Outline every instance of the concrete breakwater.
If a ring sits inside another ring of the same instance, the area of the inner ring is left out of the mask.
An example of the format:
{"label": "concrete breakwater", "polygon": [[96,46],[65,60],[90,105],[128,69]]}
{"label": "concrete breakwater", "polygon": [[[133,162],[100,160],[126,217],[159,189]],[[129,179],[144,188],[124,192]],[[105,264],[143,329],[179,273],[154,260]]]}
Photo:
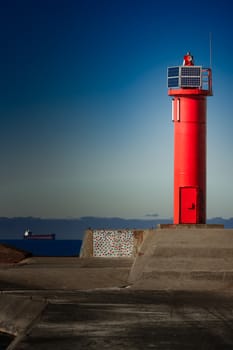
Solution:
{"label": "concrete breakwater", "polygon": [[[80,290],[98,288],[121,288],[127,286],[135,289],[168,290],[233,290],[233,229],[194,227],[196,228],[160,228],[152,230],[124,232],[100,231],[95,235],[90,231],[86,234],[81,251],[81,257],[31,257],[18,264],[0,267],[0,289],[4,290],[9,287],[13,289],[43,289]],[[105,234],[108,235],[105,244],[100,243]]]}
{"label": "concrete breakwater", "polygon": [[0,331],[4,331],[16,336],[6,350],[31,349],[71,349],[76,348],[103,349],[103,343],[115,350],[147,348],[179,349],[186,348],[194,350],[199,348],[212,349],[232,349],[233,341],[232,335],[233,309],[233,230],[225,230],[221,228],[184,228],[161,228],[140,232],[118,232],[107,231],[107,243],[102,247],[105,231],[97,232],[94,236],[91,231],[85,237],[82,257],[63,258],[57,257],[30,257],[17,264],[0,265]]}
{"label": "concrete breakwater", "polygon": [[132,288],[157,290],[159,289],[194,290],[205,290],[228,289],[232,290],[233,286],[233,229],[225,229],[220,225],[162,225],[156,229],[144,230],[90,230],[86,232],[81,251],[81,257],[85,258],[100,259],[119,257],[129,258],[133,259],[132,265],[129,270],[129,276],[126,283]]}

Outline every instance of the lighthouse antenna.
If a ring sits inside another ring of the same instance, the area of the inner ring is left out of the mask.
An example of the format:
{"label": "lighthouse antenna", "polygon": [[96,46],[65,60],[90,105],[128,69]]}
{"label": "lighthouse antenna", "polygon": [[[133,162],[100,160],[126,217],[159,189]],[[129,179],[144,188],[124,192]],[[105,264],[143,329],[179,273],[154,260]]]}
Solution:
{"label": "lighthouse antenna", "polygon": [[210,68],[212,68],[212,34],[213,33],[209,32],[209,49],[210,63]]}

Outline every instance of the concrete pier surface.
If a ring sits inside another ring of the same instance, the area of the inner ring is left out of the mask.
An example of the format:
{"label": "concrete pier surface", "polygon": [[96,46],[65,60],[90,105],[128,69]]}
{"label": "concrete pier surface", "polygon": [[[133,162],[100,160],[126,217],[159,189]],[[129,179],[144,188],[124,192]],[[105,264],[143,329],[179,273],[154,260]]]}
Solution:
{"label": "concrete pier surface", "polygon": [[[20,291],[16,293],[8,292],[0,296],[1,304],[7,304],[8,311],[0,321],[9,327],[13,321],[16,337],[7,349],[25,350],[30,349],[40,350],[57,349],[63,350],[78,349],[111,349],[115,350],[160,349],[165,350],[178,349],[229,350],[233,348],[233,301],[232,296],[225,294],[218,295],[213,293],[153,291],[123,290],[69,291]],[[15,315],[13,310],[16,305],[23,305],[21,315],[17,306]],[[25,319],[29,322],[26,325]]]}
{"label": "concrete pier surface", "polygon": [[161,228],[146,231],[135,256],[118,258],[85,257],[81,258],[52,258],[30,257],[16,264],[0,264],[0,331],[5,331],[15,335],[14,341],[8,346],[7,350],[46,349],[149,349],[233,349],[233,230],[225,230],[221,228],[189,228],[185,229],[175,228]]}

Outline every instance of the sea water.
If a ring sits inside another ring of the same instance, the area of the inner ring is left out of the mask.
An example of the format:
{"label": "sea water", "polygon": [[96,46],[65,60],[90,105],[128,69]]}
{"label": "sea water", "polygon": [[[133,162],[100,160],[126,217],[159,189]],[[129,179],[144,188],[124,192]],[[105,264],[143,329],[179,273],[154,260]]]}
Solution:
{"label": "sea water", "polygon": [[11,240],[1,240],[0,238],[0,243],[5,244],[9,246],[29,252],[34,256],[68,257],[75,256],[79,256],[81,246],[82,242],[81,240],[52,240],[34,239],[36,240],[31,239]]}

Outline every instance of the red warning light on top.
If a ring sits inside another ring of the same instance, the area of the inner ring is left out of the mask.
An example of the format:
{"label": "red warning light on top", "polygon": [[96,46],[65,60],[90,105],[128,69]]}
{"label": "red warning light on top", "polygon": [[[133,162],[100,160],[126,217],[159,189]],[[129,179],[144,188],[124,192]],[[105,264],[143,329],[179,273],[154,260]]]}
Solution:
{"label": "red warning light on top", "polygon": [[184,55],[183,64],[185,66],[192,66],[194,65],[194,61],[193,57],[190,52],[189,53],[188,51],[186,55]]}

